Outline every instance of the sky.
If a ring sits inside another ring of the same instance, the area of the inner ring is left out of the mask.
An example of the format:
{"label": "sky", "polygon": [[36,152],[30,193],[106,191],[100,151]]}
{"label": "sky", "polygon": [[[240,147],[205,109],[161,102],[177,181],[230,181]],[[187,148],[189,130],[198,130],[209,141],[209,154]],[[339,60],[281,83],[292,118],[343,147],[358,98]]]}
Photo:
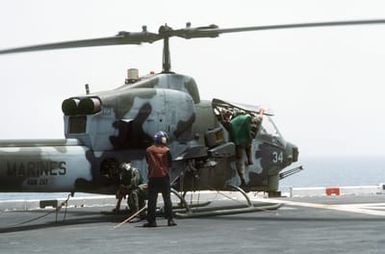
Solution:
{"label": "sky", "polygon": [[[385,102],[383,98],[385,79],[385,25],[278,30],[225,34],[217,38],[187,40],[175,38],[171,39],[171,58],[173,71],[194,77],[199,87],[202,99],[218,98],[247,104],[264,105],[272,109],[275,114],[274,119],[284,138],[298,146],[301,156],[310,157],[325,156],[385,156]],[[147,25],[149,31],[157,32],[159,26],[166,23],[173,28],[183,28],[188,21],[194,26],[204,26],[215,24],[222,28],[308,22],[339,21],[362,19],[385,19],[385,1],[299,0],[194,1],[172,1],[78,0],[55,1],[51,0],[1,0],[0,5],[0,49],[45,43],[112,36],[121,31],[141,31],[142,25]],[[63,117],[61,106],[63,99],[85,93],[84,84],[89,83],[91,91],[109,90],[123,84],[127,68],[138,68],[142,76],[152,71],[161,72],[162,42],[149,44],[47,51],[0,56],[0,139],[64,138]]]}

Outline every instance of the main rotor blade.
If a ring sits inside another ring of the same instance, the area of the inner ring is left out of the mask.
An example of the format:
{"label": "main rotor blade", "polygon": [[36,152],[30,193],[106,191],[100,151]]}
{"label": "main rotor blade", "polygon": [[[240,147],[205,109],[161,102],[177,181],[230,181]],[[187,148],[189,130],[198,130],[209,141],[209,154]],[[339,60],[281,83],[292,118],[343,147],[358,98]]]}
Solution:
{"label": "main rotor blade", "polygon": [[283,29],[306,28],[322,27],[339,26],[366,25],[385,24],[385,19],[379,19],[375,20],[363,20],[341,21],[322,22],[306,23],[283,24],[277,25],[255,26],[250,27],[228,28],[219,28],[215,25],[204,27],[191,28],[189,27],[173,31],[173,35],[187,39],[194,38],[217,37],[223,33],[231,33],[242,32],[255,31],[268,30]]}
{"label": "main rotor blade", "polygon": [[291,24],[275,25],[261,26],[247,27],[239,28],[217,29],[218,34],[219,33],[224,33],[243,32],[250,31],[267,30],[282,29],[305,28],[320,27],[341,26],[364,25],[368,25],[385,24],[385,19],[381,19],[377,20],[360,20],[344,21],[326,22],[304,23]]}
{"label": "main rotor blade", "polygon": [[74,48],[84,47],[105,46],[113,45],[136,44],[140,44],[146,42],[151,43],[158,40],[162,38],[157,34],[145,32],[132,33],[128,32],[119,32],[119,34],[115,36],[111,37],[81,40],[63,42],[46,44],[37,45],[22,47],[0,50],[0,54],[20,53],[23,52],[36,51],[57,49]]}
{"label": "main rotor blade", "polygon": [[375,20],[363,20],[341,21],[307,23],[273,25],[231,28],[224,28],[222,29],[215,25],[212,25],[204,27],[197,27],[193,28],[189,26],[185,28],[174,30],[167,26],[160,26],[158,34],[147,32],[146,28],[144,27],[142,32],[131,33],[129,32],[120,32],[117,36],[110,37],[91,39],[54,43],[30,46],[22,47],[0,50],[0,54],[5,54],[45,50],[72,48],[85,47],[102,46],[117,45],[132,44],[151,43],[161,39],[167,39],[174,36],[181,37],[186,39],[197,38],[218,37],[220,34],[229,33],[255,31],[281,29],[305,28],[320,27],[341,26],[364,25],[368,25],[385,24],[385,19],[379,19]]}

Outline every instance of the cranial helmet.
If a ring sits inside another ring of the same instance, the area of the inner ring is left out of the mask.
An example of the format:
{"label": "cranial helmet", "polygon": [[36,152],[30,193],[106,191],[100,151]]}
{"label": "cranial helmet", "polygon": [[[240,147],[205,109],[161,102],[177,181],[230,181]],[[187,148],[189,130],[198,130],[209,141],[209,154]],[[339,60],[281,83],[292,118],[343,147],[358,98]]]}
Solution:
{"label": "cranial helmet", "polygon": [[121,170],[130,171],[132,168],[131,162],[124,162],[120,164],[120,168]]}
{"label": "cranial helmet", "polygon": [[154,142],[157,144],[167,144],[167,142],[168,136],[166,132],[162,131],[158,131],[154,136],[153,139],[154,137]]}

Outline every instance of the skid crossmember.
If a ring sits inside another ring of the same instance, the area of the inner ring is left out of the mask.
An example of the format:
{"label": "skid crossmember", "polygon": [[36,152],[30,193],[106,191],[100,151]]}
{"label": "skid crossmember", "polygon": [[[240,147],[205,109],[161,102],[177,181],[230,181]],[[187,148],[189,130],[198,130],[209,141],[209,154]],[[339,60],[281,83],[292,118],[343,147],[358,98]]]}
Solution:
{"label": "skid crossmember", "polygon": [[176,191],[172,189],[172,193],[176,195],[179,198],[184,209],[184,211],[175,212],[176,217],[183,218],[192,218],[212,216],[227,215],[245,213],[256,212],[261,211],[274,210],[278,209],[283,205],[279,203],[277,204],[270,204],[262,203],[258,204],[256,203],[252,203],[249,197],[245,192],[245,191],[240,188],[236,186],[229,186],[229,188],[239,192],[244,196],[246,200],[246,204],[235,206],[228,206],[197,208],[192,208],[185,199],[185,198]]}

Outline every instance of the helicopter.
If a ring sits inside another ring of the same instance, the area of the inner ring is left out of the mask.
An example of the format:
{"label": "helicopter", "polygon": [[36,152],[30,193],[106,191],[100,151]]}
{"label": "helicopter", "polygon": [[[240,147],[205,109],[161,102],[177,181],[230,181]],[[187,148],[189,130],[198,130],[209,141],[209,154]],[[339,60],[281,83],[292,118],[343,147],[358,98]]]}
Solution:
{"label": "helicopter", "polygon": [[[251,163],[246,163],[245,152],[239,159],[236,155],[236,147],[225,121],[224,112],[240,111],[253,117],[260,113],[263,106],[251,106],[222,100],[218,98],[207,100],[201,99],[197,84],[192,77],[172,72],[169,40],[173,37],[188,39],[215,38],[224,33],[231,33],[278,29],[289,29],[334,26],[382,24],[385,20],[360,20],[354,21],[320,22],[232,28],[220,28],[216,25],[193,27],[188,22],[185,28],[173,29],[167,25],[161,25],[157,33],[148,32],[145,25],[140,32],[119,32],[117,36],[46,44],[0,50],[0,54],[7,54],[56,49],[150,43],[163,40],[162,72],[140,77],[135,69],[130,69],[125,84],[112,90],[90,93],[86,86],[86,94],[67,98],[62,103],[65,139],[17,140],[0,140],[0,192],[82,192],[106,194],[114,194],[119,183],[118,176],[118,166],[129,160],[146,178],[147,166],[145,158],[145,149],[153,143],[152,137],[159,129],[169,134],[168,142],[173,158],[173,164],[170,174],[173,191],[187,207],[184,197],[185,193],[206,190],[235,190],[243,193],[251,207],[245,191],[264,191],[270,196],[280,196],[279,180],[303,170],[302,166],[290,169],[288,167],[299,159],[299,150],[297,146],[285,140],[274,123],[272,113],[268,110],[263,113],[262,125],[252,138],[251,147]],[[246,184],[240,188],[242,175]]]}

